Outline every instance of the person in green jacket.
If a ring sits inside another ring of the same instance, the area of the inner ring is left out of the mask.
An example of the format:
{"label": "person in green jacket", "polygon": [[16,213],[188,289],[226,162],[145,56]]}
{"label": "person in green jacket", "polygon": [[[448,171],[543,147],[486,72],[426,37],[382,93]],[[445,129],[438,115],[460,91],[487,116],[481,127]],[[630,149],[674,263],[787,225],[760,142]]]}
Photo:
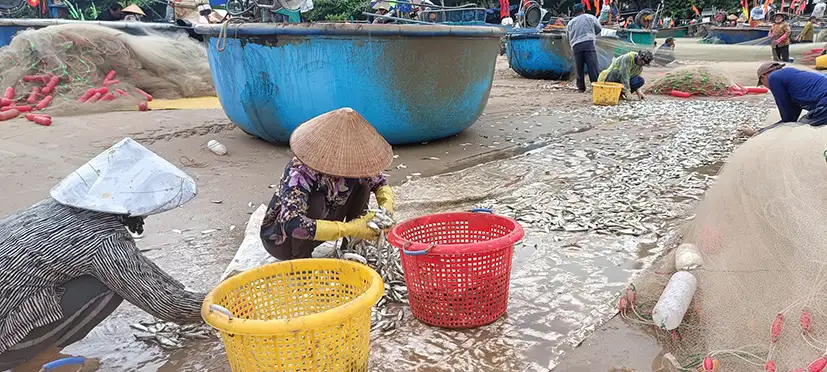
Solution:
{"label": "person in green jacket", "polygon": [[611,82],[623,84],[622,98],[628,99],[631,97],[631,93],[635,93],[639,99],[646,99],[640,89],[644,85],[645,81],[640,75],[644,66],[648,66],[654,58],[652,52],[647,50],[642,50],[638,52],[632,52],[616,57],[608,68],[600,73],[598,80],[600,82]]}

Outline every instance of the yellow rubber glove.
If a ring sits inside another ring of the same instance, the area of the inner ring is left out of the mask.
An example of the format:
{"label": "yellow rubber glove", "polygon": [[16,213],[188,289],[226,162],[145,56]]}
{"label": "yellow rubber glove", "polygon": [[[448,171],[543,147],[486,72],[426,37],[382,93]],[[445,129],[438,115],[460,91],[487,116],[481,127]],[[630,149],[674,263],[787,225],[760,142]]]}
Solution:
{"label": "yellow rubber glove", "polygon": [[387,210],[390,214],[394,214],[394,198],[393,191],[391,187],[386,185],[381,187],[377,189],[375,193],[377,201],[379,206]]}
{"label": "yellow rubber glove", "polygon": [[374,240],[378,238],[379,233],[367,226],[368,221],[372,220],[375,215],[374,213],[369,213],[364,216],[345,223],[336,221],[320,220],[316,220],[316,233],[313,240],[320,241],[334,241],[343,237],[351,237],[366,240]]}

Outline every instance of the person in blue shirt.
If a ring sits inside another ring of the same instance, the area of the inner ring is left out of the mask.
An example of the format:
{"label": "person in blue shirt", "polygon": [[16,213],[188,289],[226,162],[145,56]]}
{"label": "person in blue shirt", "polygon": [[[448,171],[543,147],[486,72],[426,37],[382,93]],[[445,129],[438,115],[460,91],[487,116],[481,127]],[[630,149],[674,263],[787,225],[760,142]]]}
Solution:
{"label": "person in blue shirt", "polygon": [[[769,88],[773,95],[781,117],[779,122],[757,130],[742,129],[743,134],[752,135],[757,134],[785,123],[797,122],[814,126],[819,126],[827,124],[827,76],[821,73],[790,68],[785,68],[785,64],[776,62],[768,62],[763,64],[758,68],[757,73],[759,80],[759,85],[763,85]],[[801,115],[803,110],[807,111],[806,115]]]}

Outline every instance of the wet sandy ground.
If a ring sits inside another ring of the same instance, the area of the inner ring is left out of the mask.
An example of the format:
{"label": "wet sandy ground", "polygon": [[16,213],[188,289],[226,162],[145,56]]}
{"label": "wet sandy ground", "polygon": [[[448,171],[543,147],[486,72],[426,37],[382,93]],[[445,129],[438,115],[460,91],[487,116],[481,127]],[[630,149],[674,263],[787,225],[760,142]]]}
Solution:
{"label": "wet sandy ground", "polygon": [[[3,216],[48,196],[48,190],[66,174],[126,135],[134,138],[194,176],[199,186],[199,197],[180,209],[147,219],[147,235],[138,243],[148,256],[191,288],[206,291],[216,284],[241,239],[245,222],[258,204],[268,202],[273,190],[267,186],[277,183],[290,149],[261,142],[234,128],[220,110],[133,112],[114,113],[55,119],[52,127],[39,127],[22,120],[3,123],[0,138],[0,157],[4,165],[0,171],[4,199],[0,211]],[[425,145],[399,147],[390,173],[393,184],[441,173],[512,156],[572,137],[560,151],[576,151],[578,141],[590,138],[622,136],[637,129],[623,119],[573,114],[569,111],[590,108],[591,97],[560,88],[554,82],[523,80],[507,68],[505,60],[499,60],[490,100],[483,117],[470,129],[453,138]],[[128,324],[149,317],[130,305],[124,305],[85,340],[68,348],[65,353],[99,358],[102,370],[226,370],[222,348],[216,341],[169,353],[133,340]],[[499,357],[482,365],[471,362],[475,355],[444,350],[420,361],[433,368],[435,362],[455,361],[457,370],[465,366],[480,370],[546,370],[553,367],[553,361],[580,342],[562,346],[559,336],[574,332],[583,337],[612,314],[607,307],[590,314],[589,325],[573,331],[551,322],[538,329],[516,330],[512,314],[493,325],[469,334],[466,343],[481,339],[496,340],[505,331],[532,334],[532,345],[496,342],[490,353]],[[624,254],[622,258],[603,258],[606,262],[591,262],[589,267],[603,273],[605,267],[617,267],[601,275],[620,289],[631,274],[640,269],[640,260],[653,259],[656,252],[637,253],[637,241],[613,242]],[[557,308],[551,295],[544,304],[537,304],[537,297],[512,296],[512,307],[530,309],[517,320],[523,323],[540,322]],[[399,369],[400,365],[392,358],[430,352],[410,345],[393,351],[374,350],[373,370]],[[555,247],[541,239],[560,239],[547,234],[531,237],[517,252],[515,269],[537,257],[537,247]],[[721,64],[740,84],[753,85],[755,64]],[[204,147],[209,139],[217,139],[227,146],[231,154],[218,158]],[[456,201],[444,204],[410,204],[409,214],[450,206],[461,207]],[[518,275],[514,279],[531,281],[532,272],[541,278],[547,269],[541,265]],[[564,259],[582,263],[589,252],[568,254]],[[566,309],[571,318],[568,323],[584,321],[576,308]],[[647,79],[666,70],[653,68],[647,71]],[[550,282],[541,287],[552,294],[556,283]],[[389,347],[403,338],[373,344]],[[600,289],[607,302],[612,289]],[[404,204],[410,197],[403,193],[399,196]],[[422,158],[439,157],[437,161]],[[468,347],[459,342],[455,347]]]}

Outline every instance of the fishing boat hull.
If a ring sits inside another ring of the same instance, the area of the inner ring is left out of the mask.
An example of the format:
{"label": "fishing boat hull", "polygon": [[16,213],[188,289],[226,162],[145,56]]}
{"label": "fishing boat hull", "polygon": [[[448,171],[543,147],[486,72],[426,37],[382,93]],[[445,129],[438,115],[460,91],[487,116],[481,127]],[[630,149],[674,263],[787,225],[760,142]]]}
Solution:
{"label": "fishing boat hull", "polygon": [[248,24],[228,27],[222,34],[222,25],[198,25],[195,30],[207,39],[209,60],[218,97],[227,116],[244,131],[270,142],[286,143],[294,129],[304,122],[325,112],[344,107],[351,107],[363,116],[392,144],[418,143],[455,135],[472,125],[481,115],[489,97],[500,40],[505,31],[495,27],[412,25],[334,24]]}
{"label": "fishing boat hull", "polygon": [[14,36],[20,31],[24,30],[26,27],[16,26],[10,26],[12,25],[6,26],[0,25],[0,47],[9,45]]}
{"label": "fishing boat hull", "polygon": [[[569,78],[574,71],[574,60],[572,50],[567,37],[564,32],[553,32],[549,33],[528,33],[510,34],[506,35],[507,43],[506,53],[511,68],[521,76],[530,79],[564,80]],[[610,65],[612,58],[611,48],[602,46],[598,39],[598,64],[601,71]]]}
{"label": "fishing boat hull", "polygon": [[657,38],[679,38],[686,37],[688,32],[688,26],[682,26],[684,27],[665,28],[659,29],[657,33]]}
{"label": "fishing boat hull", "polygon": [[622,41],[638,45],[641,45],[649,47],[653,46],[658,35],[658,30],[649,30],[627,29],[618,29],[617,32],[617,37]]}
{"label": "fishing boat hull", "polygon": [[165,35],[174,35],[180,33],[186,33],[189,28],[166,23],[133,22],[119,21],[114,22],[100,21],[82,21],[59,19],[0,19],[0,47],[9,45],[14,36],[19,32],[26,29],[37,29],[55,25],[77,24],[90,25],[97,25],[117,29],[130,34],[138,36],[148,35],[154,33]]}
{"label": "fishing boat hull", "polygon": [[[769,32],[769,28],[727,27],[711,27],[709,30],[708,37],[712,38],[714,37],[719,39],[726,44],[738,44],[753,41],[767,37]],[[767,40],[765,44],[769,44],[769,40]]]}

